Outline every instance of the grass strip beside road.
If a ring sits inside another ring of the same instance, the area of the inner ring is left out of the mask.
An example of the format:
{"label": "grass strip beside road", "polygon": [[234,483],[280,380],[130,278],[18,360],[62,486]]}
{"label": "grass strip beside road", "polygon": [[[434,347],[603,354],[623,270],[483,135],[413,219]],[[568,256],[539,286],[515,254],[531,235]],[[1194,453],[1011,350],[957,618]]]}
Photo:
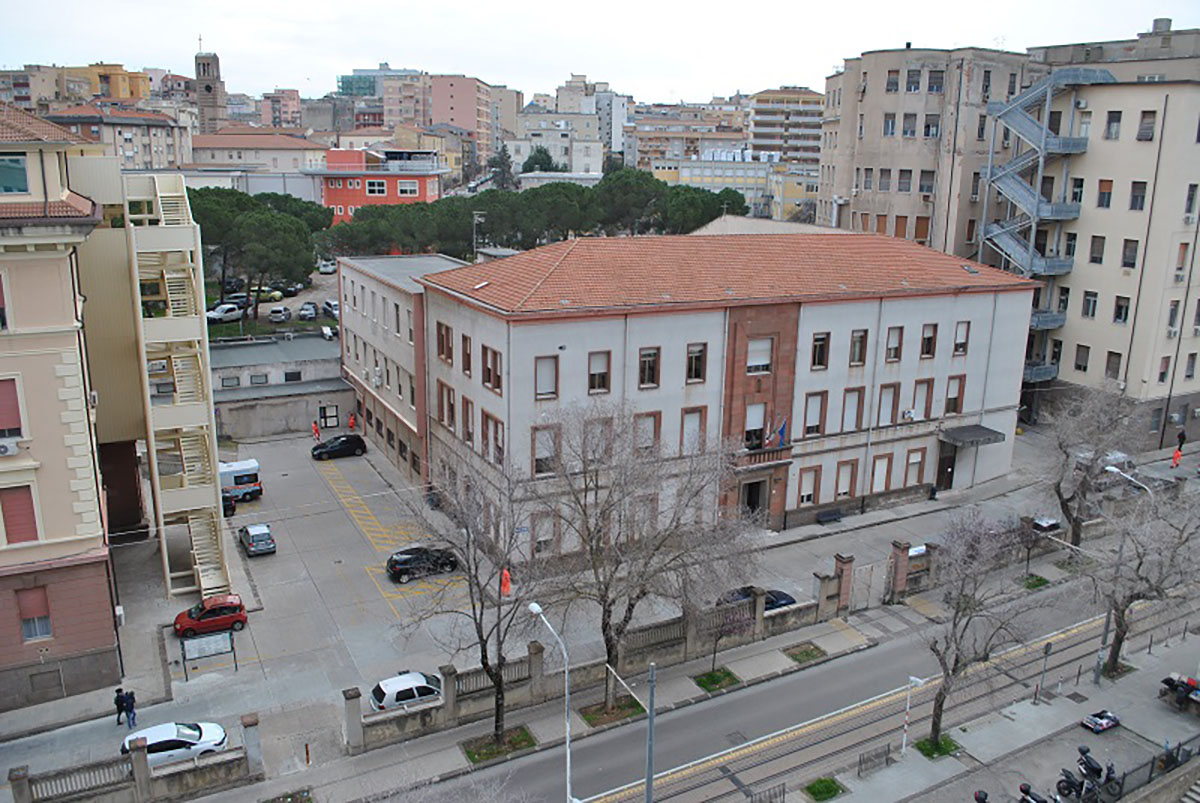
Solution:
{"label": "grass strip beside road", "polygon": [[522,750],[534,747],[536,743],[534,738],[525,726],[519,726],[505,731],[499,744],[494,740],[491,734],[461,743],[462,748],[467,758],[472,764],[476,764],[498,758]]}

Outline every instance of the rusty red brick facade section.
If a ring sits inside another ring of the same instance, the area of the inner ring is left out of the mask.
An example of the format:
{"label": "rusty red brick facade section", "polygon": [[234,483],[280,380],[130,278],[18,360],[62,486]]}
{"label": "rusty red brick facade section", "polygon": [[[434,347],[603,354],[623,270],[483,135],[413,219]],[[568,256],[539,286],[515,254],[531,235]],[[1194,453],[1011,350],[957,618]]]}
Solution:
{"label": "rusty red brick facade section", "polygon": [[[6,624],[0,631],[0,668],[36,663],[43,658],[38,649],[50,649],[44,658],[48,660],[68,657],[74,654],[114,646],[113,617],[104,560],[95,562],[0,577],[0,616]],[[23,641],[16,597],[16,590],[40,586],[46,587],[52,631],[52,638],[27,642]]]}

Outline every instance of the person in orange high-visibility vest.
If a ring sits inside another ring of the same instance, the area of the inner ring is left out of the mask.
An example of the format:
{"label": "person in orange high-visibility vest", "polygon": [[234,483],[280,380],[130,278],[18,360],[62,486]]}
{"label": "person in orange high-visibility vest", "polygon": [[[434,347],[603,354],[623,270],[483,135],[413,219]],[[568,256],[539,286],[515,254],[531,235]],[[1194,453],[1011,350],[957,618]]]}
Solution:
{"label": "person in orange high-visibility vest", "polygon": [[1177,448],[1173,453],[1172,462],[1172,468],[1178,468],[1180,464],[1182,457],[1182,453],[1181,448]]}
{"label": "person in orange high-visibility vest", "polygon": [[500,590],[502,596],[508,596],[511,592],[511,579],[510,574],[507,568],[503,568],[501,573],[500,582]]}
{"label": "person in orange high-visibility vest", "polygon": [[320,441],[320,431],[319,426],[317,420],[312,421],[312,430],[313,436],[315,441]]}
{"label": "person in orange high-visibility vest", "polygon": [[348,426],[353,432],[355,429],[356,420],[354,412],[350,412],[348,418]]}

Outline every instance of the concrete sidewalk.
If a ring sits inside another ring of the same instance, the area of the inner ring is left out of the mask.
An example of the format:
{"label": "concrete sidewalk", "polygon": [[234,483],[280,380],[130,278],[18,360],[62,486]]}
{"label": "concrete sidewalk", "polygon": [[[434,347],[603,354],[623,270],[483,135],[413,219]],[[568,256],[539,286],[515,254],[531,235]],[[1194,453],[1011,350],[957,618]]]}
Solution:
{"label": "concrete sidewalk", "polygon": [[[1016,799],[1020,782],[1030,782],[1040,793],[1049,795],[1062,767],[1074,768],[1078,756],[1074,746],[1086,743],[1100,762],[1113,761],[1119,773],[1147,760],[1168,741],[1172,745],[1200,734],[1200,718],[1176,711],[1156,696],[1162,678],[1172,671],[1195,673],[1200,653],[1200,635],[1181,640],[1177,625],[1168,648],[1162,645],[1162,632],[1156,633],[1153,654],[1146,652],[1147,639],[1138,638],[1135,651],[1127,652],[1124,659],[1137,670],[1115,681],[1102,680],[1100,687],[1093,686],[1087,673],[1077,687],[1073,678],[1047,683],[1052,698],[1035,706],[1029,698],[945,731],[963,748],[958,754],[930,761],[913,748],[895,764],[858,779],[853,771],[836,775],[851,794],[837,799],[858,801],[903,800],[955,803],[971,799],[975,790],[986,790],[993,801]],[[1122,727],[1095,736],[1078,725],[1082,717],[1102,708],[1113,710],[1121,717]]]}

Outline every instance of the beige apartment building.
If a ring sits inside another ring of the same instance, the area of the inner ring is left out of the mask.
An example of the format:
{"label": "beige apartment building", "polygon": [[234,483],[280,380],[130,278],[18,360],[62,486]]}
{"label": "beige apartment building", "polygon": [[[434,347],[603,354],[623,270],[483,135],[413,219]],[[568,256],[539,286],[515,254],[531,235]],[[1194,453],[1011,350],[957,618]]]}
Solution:
{"label": "beige apartment building", "polygon": [[432,123],[446,123],[464,128],[474,133],[476,138],[478,158],[482,165],[493,154],[491,86],[479,79],[462,75],[432,75],[431,79],[432,85]]}
{"label": "beige apartment building", "polygon": [[90,96],[90,82],[87,77],[74,74],[67,67],[26,64],[22,69],[0,70],[0,101],[12,103],[24,109],[33,110],[46,109],[51,101],[81,101]]}
{"label": "beige apartment building", "polygon": [[426,73],[414,70],[406,70],[380,76],[376,79],[376,87],[383,102],[384,127],[393,128],[398,125],[425,126],[432,124],[433,85],[430,76]]}
{"label": "beige apartment building", "polygon": [[547,150],[556,163],[567,166],[569,173],[601,173],[603,168],[604,146],[599,134],[600,121],[597,114],[550,112],[535,111],[517,115],[515,137],[506,142],[515,172],[520,171],[525,161],[539,145]]}
{"label": "beige apartment building", "polygon": [[749,120],[750,133],[749,142],[751,150],[757,153],[778,154],[781,161],[801,165],[807,168],[816,176],[820,161],[824,98],[820,93],[804,87],[784,87],[758,92],[751,96]]}
{"label": "beige apartment building", "polygon": [[988,136],[1000,141],[1008,130],[1014,148],[1002,158],[999,150],[983,177],[996,192],[987,196],[984,259],[1044,281],[1031,324],[1025,372],[1027,405],[1036,415],[1037,398],[1056,381],[1099,388],[1114,385],[1149,406],[1149,429],[1144,447],[1168,446],[1181,434],[1200,438],[1200,385],[1196,365],[1200,349],[1200,276],[1194,275],[1200,216],[1200,30],[1171,31],[1170,20],[1156,20],[1152,29],[1135,40],[1032,48],[1033,59],[1051,66],[1051,73],[1015,98],[990,104],[995,123]]}
{"label": "beige apartment building", "polygon": [[727,125],[727,116],[684,105],[656,105],[637,105],[633,110],[632,121],[624,125],[624,163],[645,170],[651,170],[654,163],[670,159],[697,159],[704,151],[740,149],[746,145],[746,131]]}
{"label": "beige apartment building", "polygon": [[299,127],[301,123],[301,100],[299,91],[294,89],[277,89],[275,91],[263,94],[259,107],[261,124],[265,126],[282,127]]}
{"label": "beige apartment building", "polygon": [[177,168],[192,161],[192,133],[189,125],[181,124],[168,115],[156,112],[114,108],[103,108],[90,104],[68,108],[43,115],[45,119],[60,125],[88,141],[103,143],[105,155],[118,157],[122,169],[154,169]]}
{"label": "beige apartment building", "polygon": [[[978,48],[946,49],[900,49],[868,52],[845,61],[843,70],[826,78],[816,223],[849,230],[876,232],[914,240],[948,253],[969,258],[978,252],[979,222],[983,213],[978,178],[990,159],[987,101],[1012,97],[1046,71],[1023,54]],[[1011,156],[1011,138],[996,142],[998,161]]]}

